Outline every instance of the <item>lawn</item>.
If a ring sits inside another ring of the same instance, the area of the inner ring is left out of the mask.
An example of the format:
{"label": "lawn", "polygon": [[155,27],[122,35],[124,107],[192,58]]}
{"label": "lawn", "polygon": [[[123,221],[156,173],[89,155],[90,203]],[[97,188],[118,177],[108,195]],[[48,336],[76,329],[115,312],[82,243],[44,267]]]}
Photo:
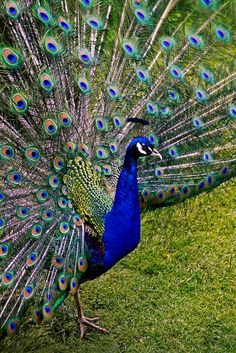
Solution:
{"label": "lawn", "polygon": [[20,332],[15,338],[2,340],[0,349],[2,353],[21,353],[25,352],[46,353],[116,353],[126,352],[135,353],[236,353],[236,348],[236,179],[222,185],[209,194],[205,193],[196,198],[175,206],[144,214],[142,218],[142,242],[138,248],[109,272],[100,278],[83,286],[81,295],[86,315],[101,315],[101,324],[110,330],[110,335],[103,335],[96,332],[88,332],[88,340],[80,340],[75,318],[73,301],[69,298],[63,308],[56,315],[51,324],[45,323],[40,326],[36,326],[26,319]]}

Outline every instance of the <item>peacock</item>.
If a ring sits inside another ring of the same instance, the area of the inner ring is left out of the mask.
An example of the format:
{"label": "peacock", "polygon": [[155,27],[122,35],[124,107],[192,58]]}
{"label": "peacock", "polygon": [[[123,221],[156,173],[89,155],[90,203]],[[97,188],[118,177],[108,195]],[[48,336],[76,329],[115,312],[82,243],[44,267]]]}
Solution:
{"label": "peacock", "polygon": [[96,320],[87,318],[83,313],[79,293],[80,285],[103,274],[138,246],[140,239],[140,211],[170,206],[212,189],[236,175],[236,164],[235,41],[235,0],[47,0],[14,0],[1,2],[0,9],[1,22],[0,53],[0,240],[0,337],[16,335],[26,313],[31,313],[33,320],[39,324],[44,320],[51,320],[57,309],[71,294],[74,298],[82,338],[85,334],[85,328],[90,327],[104,333],[109,332],[97,325]]}

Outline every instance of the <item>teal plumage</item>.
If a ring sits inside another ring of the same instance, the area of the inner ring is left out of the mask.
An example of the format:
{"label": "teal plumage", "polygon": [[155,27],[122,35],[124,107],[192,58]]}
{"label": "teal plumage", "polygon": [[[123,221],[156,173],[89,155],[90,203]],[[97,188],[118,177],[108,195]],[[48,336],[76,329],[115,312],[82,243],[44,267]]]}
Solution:
{"label": "teal plumage", "polygon": [[116,1],[78,0],[46,1],[18,0],[1,3],[0,85],[0,279],[0,331],[2,336],[16,334],[26,311],[30,308],[34,321],[50,320],[57,309],[70,293],[75,296],[82,337],[86,325],[105,332],[83,315],[77,294],[81,283],[101,275],[138,245],[140,238],[140,210],[172,205],[205,191],[209,191],[236,174],[235,120],[236,116],[235,87],[235,25],[233,1],[199,0],[192,2],[184,0],[135,0]]}

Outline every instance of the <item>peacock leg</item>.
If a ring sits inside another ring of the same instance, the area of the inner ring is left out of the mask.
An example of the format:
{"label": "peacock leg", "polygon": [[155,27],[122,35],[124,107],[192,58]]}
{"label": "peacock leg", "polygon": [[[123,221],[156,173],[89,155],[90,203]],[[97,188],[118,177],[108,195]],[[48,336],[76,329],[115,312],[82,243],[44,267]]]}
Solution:
{"label": "peacock leg", "polygon": [[74,295],[76,306],[80,328],[80,337],[83,338],[85,337],[85,331],[87,327],[91,327],[93,329],[105,334],[109,334],[109,331],[93,323],[95,322],[100,318],[98,317],[92,318],[88,318],[84,316],[82,308],[80,302],[80,295],[78,290],[77,294]]}

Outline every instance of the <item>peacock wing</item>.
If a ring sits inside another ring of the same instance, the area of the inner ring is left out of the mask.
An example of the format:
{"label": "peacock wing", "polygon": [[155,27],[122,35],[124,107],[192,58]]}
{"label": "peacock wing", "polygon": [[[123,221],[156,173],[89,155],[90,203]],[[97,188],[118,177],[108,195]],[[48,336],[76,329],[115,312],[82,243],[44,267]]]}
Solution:
{"label": "peacock wing", "polygon": [[97,173],[92,164],[89,160],[84,160],[80,157],[78,157],[73,160],[69,161],[67,174],[63,178],[64,182],[68,188],[69,193],[68,196],[77,212],[83,217],[85,223],[89,224],[93,232],[93,234],[101,239],[104,232],[104,223],[105,215],[111,210],[113,202],[112,198],[105,189],[104,183],[102,179],[101,174]]}

